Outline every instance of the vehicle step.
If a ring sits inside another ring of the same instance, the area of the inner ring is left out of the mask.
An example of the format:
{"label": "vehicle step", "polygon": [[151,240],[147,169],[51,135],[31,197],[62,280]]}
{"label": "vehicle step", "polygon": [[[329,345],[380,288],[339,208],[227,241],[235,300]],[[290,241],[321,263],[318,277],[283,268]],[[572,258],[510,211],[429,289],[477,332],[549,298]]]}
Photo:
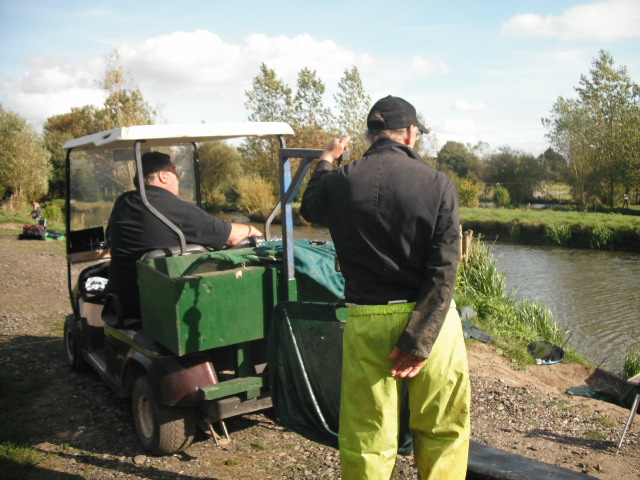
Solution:
{"label": "vehicle step", "polygon": [[204,400],[212,400],[241,393],[246,393],[248,398],[255,398],[260,394],[260,390],[264,383],[263,377],[259,376],[249,376],[247,377],[242,377],[229,380],[216,384],[204,386],[199,388]]}

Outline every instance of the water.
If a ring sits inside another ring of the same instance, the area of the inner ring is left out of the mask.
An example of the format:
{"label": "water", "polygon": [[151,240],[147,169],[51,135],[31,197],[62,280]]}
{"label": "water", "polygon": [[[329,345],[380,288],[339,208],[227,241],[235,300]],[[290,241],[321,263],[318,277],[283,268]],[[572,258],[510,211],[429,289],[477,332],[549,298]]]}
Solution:
{"label": "water", "polygon": [[568,344],[583,354],[591,363],[614,373],[620,373],[624,352],[633,345],[640,346],[640,255],[633,253],[569,249],[565,248],[496,244],[490,247],[498,266],[506,275],[507,289],[517,289],[517,295],[532,298],[537,298],[548,306],[559,324],[570,329],[573,333]]}

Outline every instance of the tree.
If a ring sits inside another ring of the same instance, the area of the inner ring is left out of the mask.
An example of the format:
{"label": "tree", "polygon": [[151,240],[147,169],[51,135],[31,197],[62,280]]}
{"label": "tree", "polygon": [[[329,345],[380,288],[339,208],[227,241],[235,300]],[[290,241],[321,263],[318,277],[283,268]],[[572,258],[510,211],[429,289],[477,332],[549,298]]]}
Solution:
{"label": "tree", "polygon": [[589,133],[595,153],[595,161],[594,170],[605,187],[610,207],[614,207],[616,188],[625,186],[625,181],[631,172],[637,171],[640,154],[640,93],[640,87],[631,80],[624,65],[616,70],[612,56],[608,52],[601,50],[598,58],[594,60],[590,78],[581,75],[580,86],[576,90],[590,120],[590,129]]}
{"label": "tree", "polygon": [[616,197],[623,190],[628,191],[634,182],[636,187],[640,181],[640,137],[637,133],[640,129],[640,87],[630,79],[626,67],[616,68],[612,57],[608,52],[601,50],[598,58],[593,61],[589,77],[581,75],[580,86],[575,88],[579,98],[571,100],[559,97],[553,108],[551,117],[542,120],[547,130],[547,136],[555,147],[567,158],[574,178],[574,195],[580,198],[585,196],[587,186],[595,194],[606,198],[610,206],[614,206]]}
{"label": "tree", "polygon": [[593,168],[593,160],[594,152],[589,140],[588,123],[588,114],[577,100],[559,97],[552,110],[552,116],[543,120],[543,124],[547,129],[546,136],[554,146],[567,160],[570,174],[574,199],[583,204],[587,193],[586,187],[588,179]]}
{"label": "tree", "polygon": [[15,200],[20,204],[39,199],[46,194],[50,174],[49,153],[45,147],[42,138],[27,124],[26,120],[16,113],[4,110],[0,103],[0,143],[2,147],[0,151],[0,191],[3,197],[10,193],[15,195]]}
{"label": "tree", "polygon": [[66,153],[62,148],[64,144],[69,140],[94,133],[100,130],[96,120],[98,109],[94,106],[90,105],[82,107],[73,107],[69,113],[49,117],[43,126],[45,146],[51,155],[52,174],[49,183],[49,196],[56,198],[64,197],[65,192],[65,161]]}
{"label": "tree", "polygon": [[325,84],[316,77],[316,72],[304,67],[298,75],[296,96],[293,101],[292,126],[295,132],[295,137],[289,142],[291,147],[310,148],[322,148],[332,136],[325,129],[330,125],[331,111],[324,106],[323,96],[325,92]]}
{"label": "tree", "polygon": [[215,199],[218,192],[219,187],[234,180],[240,173],[241,156],[235,148],[223,142],[208,142],[198,146],[200,165],[200,177],[202,194],[204,202],[212,205],[216,203]]}
{"label": "tree", "polygon": [[[262,121],[268,122],[281,121],[289,121],[292,116],[293,107],[292,92],[290,87],[277,77],[275,70],[268,68],[263,62],[260,67],[260,74],[253,79],[251,90],[245,92],[247,99],[245,106],[249,112],[248,119],[255,122]],[[276,139],[264,140],[249,138],[241,146],[240,151],[250,170],[274,185],[278,185],[278,173],[279,145]]]}
{"label": "tree", "polygon": [[337,105],[338,111],[336,130],[339,137],[343,137],[347,135],[351,136],[350,146],[351,154],[351,158],[360,158],[367,149],[364,138],[364,133],[366,129],[366,118],[371,106],[371,98],[366,92],[363,86],[357,67],[354,66],[350,69],[346,69],[338,85],[338,91],[334,96]]}
{"label": "tree", "polygon": [[545,173],[547,181],[556,182],[562,181],[563,179],[568,178],[568,168],[567,160],[560,153],[556,152],[553,148],[549,147],[540,157]]}
{"label": "tree", "polygon": [[459,142],[451,141],[447,141],[447,142],[438,153],[437,158],[437,169],[453,171],[458,177],[463,178],[468,177],[469,172],[472,161],[472,155],[465,145]]}
{"label": "tree", "polygon": [[532,198],[534,192],[539,186],[544,174],[543,170],[538,160],[531,155],[523,152],[516,151],[508,147],[502,147],[495,153],[491,155],[488,162],[485,180],[489,183],[499,184],[508,190],[511,200],[516,203],[522,202]]}
{"label": "tree", "polygon": [[[107,60],[107,67],[104,79],[101,84],[106,93],[104,105],[100,108],[91,105],[72,108],[71,112],[50,117],[44,124],[45,144],[51,154],[52,176],[49,187],[52,197],[58,197],[64,194],[65,173],[64,169],[66,152],[61,149],[65,142],[72,139],[110,129],[135,125],[154,124],[156,113],[144,99],[143,94],[130,77],[126,76],[124,69],[120,62],[120,54],[116,51]],[[102,183],[101,187],[103,191],[113,185],[129,187],[131,180],[131,172],[122,165],[118,169],[113,169],[113,164],[110,160],[103,164],[96,163],[95,167],[102,170],[102,175],[96,176]],[[96,191],[91,195],[97,195]]]}
{"label": "tree", "polygon": [[130,77],[126,74],[122,65],[119,52],[116,50],[107,60],[107,70],[101,86],[107,94],[104,104],[104,108],[98,112],[99,130],[104,130],[121,127],[154,124],[156,113],[144,99],[142,93]]}

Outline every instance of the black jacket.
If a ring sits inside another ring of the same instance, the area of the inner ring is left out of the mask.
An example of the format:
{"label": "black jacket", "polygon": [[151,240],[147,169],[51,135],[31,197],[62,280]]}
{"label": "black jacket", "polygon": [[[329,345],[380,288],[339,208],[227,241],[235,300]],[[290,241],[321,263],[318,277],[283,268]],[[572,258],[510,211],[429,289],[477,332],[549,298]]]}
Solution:
{"label": "black jacket", "polygon": [[336,170],[326,161],[319,162],[303,195],[301,213],[308,221],[326,226],[330,229],[346,284],[345,295],[347,301],[361,305],[384,304],[397,300],[416,301],[416,307],[397,346],[405,351],[427,358],[448,311],[455,287],[459,248],[460,227],[457,194],[452,181],[444,174],[428,166],[413,149],[391,140],[383,139],[372,145],[362,158]]}

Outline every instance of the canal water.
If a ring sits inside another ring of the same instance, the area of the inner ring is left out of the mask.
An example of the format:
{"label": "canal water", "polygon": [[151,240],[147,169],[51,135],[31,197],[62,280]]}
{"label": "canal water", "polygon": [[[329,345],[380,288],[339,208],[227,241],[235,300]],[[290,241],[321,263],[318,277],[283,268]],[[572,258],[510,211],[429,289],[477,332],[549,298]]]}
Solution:
{"label": "canal water", "polygon": [[508,244],[493,244],[491,249],[499,269],[505,273],[505,281],[508,289],[523,297],[536,298],[548,306],[559,324],[573,332],[568,344],[580,352],[593,364],[613,373],[620,373],[624,353],[630,346],[640,346],[640,255],[636,253],[582,250],[554,247],[528,246]]}
{"label": "canal water", "polygon": [[[558,323],[572,332],[568,345],[580,352],[586,359],[594,365],[616,374],[620,373],[624,351],[633,346],[640,346],[640,254],[635,253],[572,249],[558,247],[530,246],[497,243],[489,245],[498,267],[505,275],[505,282],[508,290],[519,296],[538,299],[549,307]],[[327,229],[311,227],[295,227],[295,238],[330,240]],[[273,225],[272,235],[280,235],[280,225]]]}

